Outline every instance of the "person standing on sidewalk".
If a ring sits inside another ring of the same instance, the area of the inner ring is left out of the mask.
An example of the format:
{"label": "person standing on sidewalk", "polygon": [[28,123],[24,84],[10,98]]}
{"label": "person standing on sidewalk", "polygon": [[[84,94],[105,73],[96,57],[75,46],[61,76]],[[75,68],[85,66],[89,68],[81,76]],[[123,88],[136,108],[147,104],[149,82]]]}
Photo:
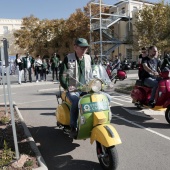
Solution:
{"label": "person standing on sidewalk", "polygon": [[46,59],[43,59],[42,64],[42,78],[45,82],[46,80],[46,76],[48,68],[47,64]]}
{"label": "person standing on sidewalk", "polygon": [[27,80],[27,73],[29,76],[29,81],[32,82],[32,68],[34,61],[34,59],[28,54],[30,53],[26,53],[26,57],[23,57],[23,61],[24,71],[24,79],[26,84]]}
{"label": "person standing on sidewalk", "polygon": [[51,58],[51,63],[52,75],[52,79],[54,82],[54,77],[56,77],[57,82],[58,80],[58,70],[59,62],[59,58],[60,56],[55,53],[54,54],[52,60]]}
{"label": "person standing on sidewalk", "polygon": [[21,84],[23,71],[23,61],[20,56],[21,55],[17,53],[16,56],[16,63],[18,74],[18,84]]}
{"label": "person standing on sidewalk", "polygon": [[41,56],[39,55],[37,55],[34,63],[35,73],[36,78],[36,82],[39,82],[38,78],[39,76],[38,75],[40,74],[40,80],[42,80],[42,63]]}

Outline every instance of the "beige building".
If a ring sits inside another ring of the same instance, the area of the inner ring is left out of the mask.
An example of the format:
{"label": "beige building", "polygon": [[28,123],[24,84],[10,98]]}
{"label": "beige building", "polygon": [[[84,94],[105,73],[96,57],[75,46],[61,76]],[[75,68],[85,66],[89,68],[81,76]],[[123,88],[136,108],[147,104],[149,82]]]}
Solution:
{"label": "beige building", "polygon": [[[98,15],[98,19],[95,14],[95,16],[91,16],[91,45],[92,51],[91,49],[92,54],[96,54],[100,56],[104,56],[105,59],[113,59],[115,55],[118,55],[122,61],[126,58],[130,61],[137,61],[139,53],[139,51],[134,51],[131,42],[133,40],[133,36],[135,33],[135,25],[134,27],[135,18],[134,16],[137,11],[143,8],[144,5],[153,5],[153,3],[131,0],[128,1],[120,0],[121,1],[111,6],[109,6],[110,10],[109,9],[109,14],[101,13],[101,19],[100,16],[100,12]],[[95,32],[96,32],[100,33],[100,37],[97,41],[93,39]],[[99,43],[100,49],[95,50],[95,45]],[[107,6],[109,5],[103,4],[101,5],[103,6]],[[98,21],[101,20],[101,23]],[[108,16],[107,18],[105,17]],[[102,41],[102,46],[101,44]]]}
{"label": "beige building", "polygon": [[4,19],[0,18],[0,37],[1,39],[6,38],[8,40],[9,44],[9,48],[8,51],[10,57],[10,55],[14,55],[18,52],[22,52],[21,51],[14,43],[15,42],[14,39],[13,32],[16,30],[21,29],[22,21],[21,19]]}

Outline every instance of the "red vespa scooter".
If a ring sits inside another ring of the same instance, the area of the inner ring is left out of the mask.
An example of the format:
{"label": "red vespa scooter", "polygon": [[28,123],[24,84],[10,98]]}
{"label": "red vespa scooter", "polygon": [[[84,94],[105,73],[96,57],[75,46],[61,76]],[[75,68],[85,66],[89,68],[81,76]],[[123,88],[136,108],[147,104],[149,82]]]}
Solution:
{"label": "red vespa scooter", "polygon": [[121,81],[122,81],[127,78],[127,74],[126,71],[120,69],[116,70],[118,69],[113,69],[113,71],[110,65],[107,65],[106,71],[111,81],[114,81],[115,84],[118,80]]}
{"label": "red vespa scooter", "polygon": [[[165,117],[168,123],[170,124],[170,71],[166,71],[161,73],[160,76],[162,78],[159,82],[159,84],[156,93],[155,97],[156,101],[155,106],[154,105],[151,109],[159,111],[164,110],[165,110]],[[144,85],[143,84],[142,80],[137,80],[133,90],[131,92],[132,102],[140,109],[144,107],[147,107],[151,94],[151,88]]]}

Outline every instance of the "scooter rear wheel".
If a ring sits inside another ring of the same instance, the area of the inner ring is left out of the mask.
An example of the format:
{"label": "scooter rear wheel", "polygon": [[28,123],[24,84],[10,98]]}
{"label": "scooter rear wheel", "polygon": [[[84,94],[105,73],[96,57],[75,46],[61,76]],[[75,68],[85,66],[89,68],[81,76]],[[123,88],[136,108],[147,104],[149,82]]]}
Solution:
{"label": "scooter rear wheel", "polygon": [[96,148],[98,159],[100,163],[100,164],[104,170],[116,170],[118,165],[118,154],[115,146],[107,147],[104,146],[98,142],[96,142]]}
{"label": "scooter rear wheel", "polygon": [[168,123],[170,124],[170,108],[169,106],[166,110],[165,115],[165,117]]}

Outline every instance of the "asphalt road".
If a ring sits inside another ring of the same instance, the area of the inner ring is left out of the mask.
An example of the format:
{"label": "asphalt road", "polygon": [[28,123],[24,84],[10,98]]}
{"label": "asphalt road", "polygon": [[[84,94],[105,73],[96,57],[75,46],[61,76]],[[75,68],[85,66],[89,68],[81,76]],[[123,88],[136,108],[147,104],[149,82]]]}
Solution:
{"label": "asphalt road", "polygon": [[[71,169],[78,170],[101,170],[101,168],[96,155],[96,144],[91,145],[89,140],[73,140],[56,127],[55,111],[58,105],[55,95],[58,90],[58,84],[54,82],[51,82],[51,75],[48,75],[48,82],[29,83],[18,85],[15,77],[11,76],[12,86],[11,84],[11,89],[13,101],[15,101],[34,139],[39,147],[39,149],[49,169],[50,170],[57,170],[55,169],[67,170]],[[110,93],[112,97],[111,106],[113,117],[111,122],[118,132],[122,140],[122,144],[116,146],[119,157],[119,165],[118,170],[169,170],[170,164],[170,125],[166,122],[163,112],[156,112],[147,109],[143,110],[137,110],[131,102],[131,99],[129,95],[113,92]],[[124,84],[129,84],[134,83],[137,78],[136,70],[128,71],[128,79],[116,83],[115,87]],[[3,89],[0,85],[0,103],[3,103]]]}

